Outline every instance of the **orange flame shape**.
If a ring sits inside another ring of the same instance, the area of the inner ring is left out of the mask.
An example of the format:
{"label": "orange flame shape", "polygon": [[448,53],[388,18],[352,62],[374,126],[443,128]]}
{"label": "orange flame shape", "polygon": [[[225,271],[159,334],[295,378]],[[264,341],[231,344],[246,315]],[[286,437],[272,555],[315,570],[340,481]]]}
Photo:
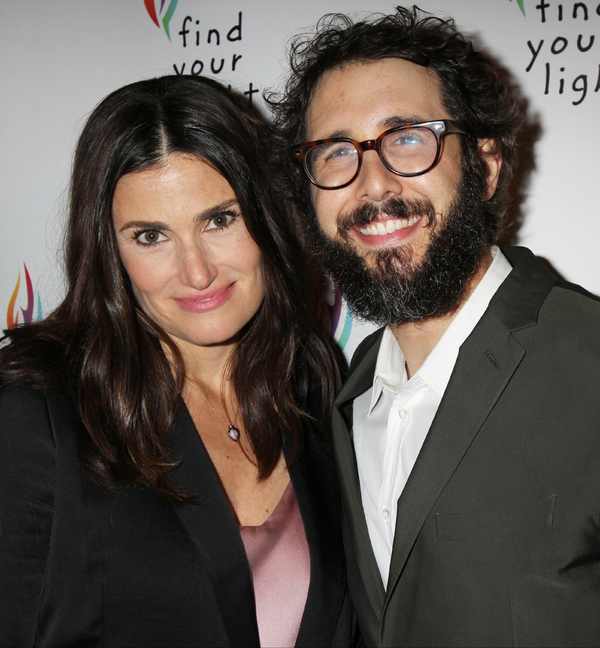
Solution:
{"label": "orange flame shape", "polygon": [[20,285],[20,272],[19,270],[16,286],[13,292],[10,300],[8,305],[7,316],[7,328],[11,329],[17,326],[18,322],[18,311],[15,318],[14,313],[14,307],[18,293]]}
{"label": "orange flame shape", "polygon": [[[27,324],[31,323],[33,319],[34,297],[33,289],[31,279],[26,264],[24,266],[27,294],[27,307],[20,309],[23,316],[23,322]],[[15,305],[20,286],[20,271],[19,271],[16,285],[8,305],[7,314],[7,328],[10,329],[14,328],[18,325],[19,313],[15,313]],[[41,310],[41,304],[38,304],[38,310]],[[41,319],[41,312],[38,314]]]}

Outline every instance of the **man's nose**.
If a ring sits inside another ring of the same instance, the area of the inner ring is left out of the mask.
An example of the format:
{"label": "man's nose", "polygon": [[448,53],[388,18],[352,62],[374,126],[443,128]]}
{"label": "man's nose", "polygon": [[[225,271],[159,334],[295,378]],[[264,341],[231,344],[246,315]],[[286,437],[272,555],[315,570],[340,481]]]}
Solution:
{"label": "man's nose", "polygon": [[376,202],[385,201],[398,196],[402,193],[403,187],[403,178],[395,174],[387,168],[375,150],[370,150],[363,153],[361,168],[358,176],[355,182],[355,195],[357,200],[363,202]]}

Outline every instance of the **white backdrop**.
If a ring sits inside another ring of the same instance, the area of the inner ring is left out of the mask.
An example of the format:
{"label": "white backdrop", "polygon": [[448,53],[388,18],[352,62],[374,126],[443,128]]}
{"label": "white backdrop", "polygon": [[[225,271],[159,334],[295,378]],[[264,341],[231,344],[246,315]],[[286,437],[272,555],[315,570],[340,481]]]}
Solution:
{"label": "white backdrop", "polygon": [[[397,3],[378,0],[117,0],[23,0],[16,2],[0,1],[1,100],[0,107],[0,214],[3,235],[0,239],[0,328],[47,314],[61,299],[60,242],[72,152],[85,118],[102,97],[119,86],[145,77],[178,72],[207,74],[232,85],[261,103],[260,92],[280,84],[285,66],[285,43],[293,34],[309,29],[324,13],[340,11],[346,13],[391,12]],[[565,278],[600,294],[600,267],[596,258],[600,227],[595,201],[598,178],[600,83],[600,4],[596,1],[582,2],[546,0],[420,0],[421,8],[454,17],[462,30],[477,37],[512,75],[528,100],[533,148],[525,147],[525,167],[532,169],[521,186],[520,217],[523,221],[513,241],[530,247]],[[364,332],[343,309],[334,333],[349,355]]]}

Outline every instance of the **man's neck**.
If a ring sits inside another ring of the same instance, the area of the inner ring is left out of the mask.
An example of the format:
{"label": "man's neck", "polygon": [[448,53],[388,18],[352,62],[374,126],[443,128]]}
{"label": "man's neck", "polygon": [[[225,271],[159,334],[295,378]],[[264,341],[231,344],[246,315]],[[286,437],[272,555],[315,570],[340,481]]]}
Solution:
{"label": "man's neck", "polygon": [[485,274],[492,262],[492,255],[487,247],[475,273],[468,283],[461,300],[451,312],[440,318],[429,318],[413,323],[406,323],[390,327],[400,347],[406,361],[407,375],[409,379],[417,372],[443,335],[464,304],[473,292]]}

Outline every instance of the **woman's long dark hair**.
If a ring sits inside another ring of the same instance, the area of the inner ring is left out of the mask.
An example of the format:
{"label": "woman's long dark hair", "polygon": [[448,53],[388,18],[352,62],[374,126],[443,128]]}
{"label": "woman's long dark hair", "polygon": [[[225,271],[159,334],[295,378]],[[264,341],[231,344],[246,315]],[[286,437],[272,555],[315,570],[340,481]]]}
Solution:
{"label": "woman's long dark hair", "polygon": [[[283,429],[291,430],[296,454],[302,445],[303,398],[311,374],[319,373],[323,403],[331,402],[337,374],[328,341],[314,324],[315,295],[313,274],[300,242],[299,228],[272,190],[270,167],[271,141],[264,125],[249,108],[215,81],[200,77],[168,76],[134,83],[112,93],[99,104],[88,119],[77,146],[72,175],[65,258],[68,289],[63,303],[44,321],[4,332],[10,343],[0,350],[0,381],[26,382],[43,389],[68,389],[76,400],[85,429],[80,444],[81,461],[92,477],[106,486],[144,485],[170,500],[187,500],[168,476],[173,464],[169,458],[168,437],[177,408],[184,377],[182,357],[168,335],[138,308],[129,279],[119,256],[112,218],[112,202],[117,181],[128,173],[150,169],[174,154],[187,154],[207,162],[227,180],[235,192],[248,231],[261,250],[265,290],[264,303],[247,326],[231,358],[231,374],[244,426],[258,465],[260,479],[270,476],[281,454]],[[167,361],[162,344],[168,348],[173,362]]]}

